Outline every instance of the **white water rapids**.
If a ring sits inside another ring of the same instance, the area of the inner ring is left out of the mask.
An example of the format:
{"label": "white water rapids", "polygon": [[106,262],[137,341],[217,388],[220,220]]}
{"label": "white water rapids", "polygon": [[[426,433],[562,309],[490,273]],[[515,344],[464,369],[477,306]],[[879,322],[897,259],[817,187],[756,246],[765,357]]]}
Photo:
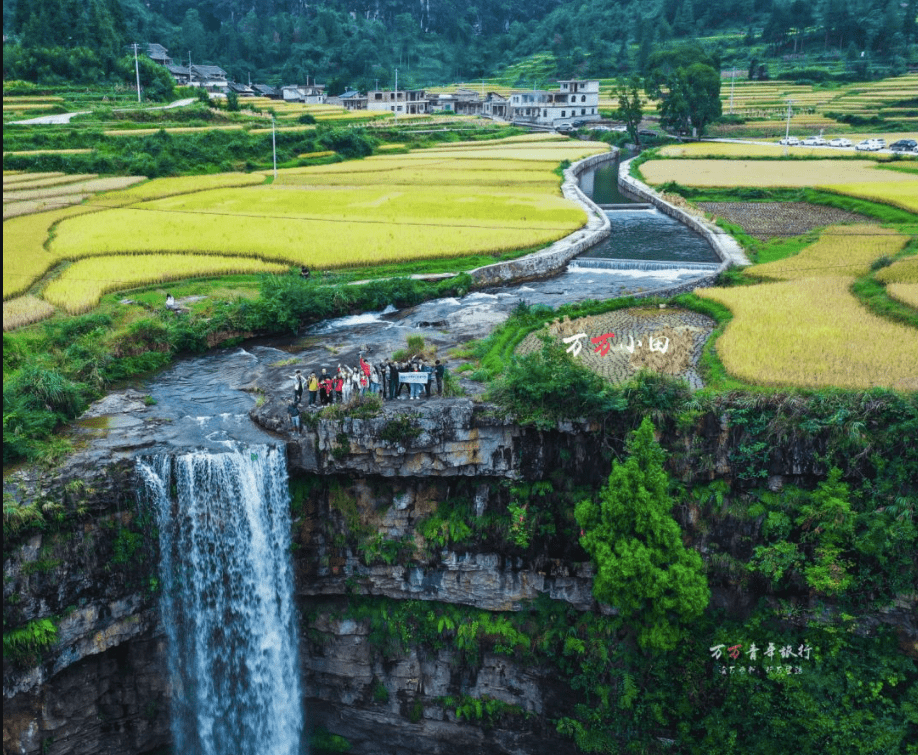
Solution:
{"label": "white water rapids", "polygon": [[149,501],[156,511],[161,552],[162,613],[168,642],[174,752],[186,755],[298,755],[302,752],[303,717],[290,551],[290,521],[286,464],[282,451],[270,446],[234,447],[225,453],[197,451],[143,457],[137,464]]}

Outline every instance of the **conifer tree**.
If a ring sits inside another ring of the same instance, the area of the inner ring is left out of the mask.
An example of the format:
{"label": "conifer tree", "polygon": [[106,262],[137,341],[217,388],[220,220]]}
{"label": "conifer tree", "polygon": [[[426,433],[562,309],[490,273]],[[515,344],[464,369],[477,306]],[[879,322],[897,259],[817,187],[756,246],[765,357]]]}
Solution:
{"label": "conifer tree", "polygon": [[607,486],[601,491],[598,501],[586,500],[577,505],[575,515],[583,531],[581,543],[593,559],[596,569],[593,594],[600,601],[614,606],[634,630],[638,644],[646,651],[672,649],[678,644],[686,624],[698,617],[709,603],[710,595],[699,554],[683,545],[681,528],[670,514],[673,503],[668,493],[668,476],[663,467],[665,453],[654,439],[654,425],[646,418],[627,442],[628,459],[623,462],[614,462]]}

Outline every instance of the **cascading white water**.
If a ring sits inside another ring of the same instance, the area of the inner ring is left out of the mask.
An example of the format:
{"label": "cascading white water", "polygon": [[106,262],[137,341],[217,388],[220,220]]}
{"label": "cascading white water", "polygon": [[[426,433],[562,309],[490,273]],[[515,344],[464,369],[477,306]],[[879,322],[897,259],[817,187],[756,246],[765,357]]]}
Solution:
{"label": "cascading white water", "polygon": [[186,755],[299,755],[303,750],[303,718],[290,549],[290,517],[286,466],[282,451],[267,445],[214,453],[200,451],[144,457],[137,464],[147,495],[157,514],[161,552],[162,615],[169,644],[169,662],[172,691],[174,751]]}

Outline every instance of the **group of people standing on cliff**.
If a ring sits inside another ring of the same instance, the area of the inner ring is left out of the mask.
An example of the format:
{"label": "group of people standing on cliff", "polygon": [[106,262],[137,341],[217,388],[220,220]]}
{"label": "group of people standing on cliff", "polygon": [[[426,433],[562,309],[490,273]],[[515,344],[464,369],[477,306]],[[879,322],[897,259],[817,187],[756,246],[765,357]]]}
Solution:
{"label": "group of people standing on cliff", "polygon": [[438,397],[442,395],[446,367],[439,359],[432,364],[421,358],[400,362],[390,360],[373,363],[365,361],[361,353],[358,366],[354,367],[339,364],[333,375],[325,367],[318,373],[312,372],[307,376],[299,369],[292,376],[294,391],[293,401],[288,405],[288,411],[294,431],[300,432],[300,405],[305,393],[307,397],[306,407],[311,409],[336,404],[347,404],[357,396],[378,395],[384,400],[397,400],[402,398],[402,392],[407,393],[408,400],[431,398],[434,386]]}

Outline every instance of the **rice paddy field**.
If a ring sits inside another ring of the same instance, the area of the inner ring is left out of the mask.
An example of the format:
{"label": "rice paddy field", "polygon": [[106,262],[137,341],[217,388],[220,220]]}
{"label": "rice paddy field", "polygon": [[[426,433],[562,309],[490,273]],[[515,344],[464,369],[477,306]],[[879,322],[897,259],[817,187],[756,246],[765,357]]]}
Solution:
{"label": "rice paddy field", "polygon": [[53,305],[30,294],[3,301],[3,332],[14,330],[50,317],[56,311]]}
{"label": "rice paddy field", "polygon": [[766,385],[792,385],[809,388],[835,386],[857,389],[879,386],[912,390],[918,389],[918,341],[914,329],[871,314],[849,291],[856,276],[867,271],[872,259],[896,254],[908,240],[908,236],[870,225],[828,227],[817,241],[794,257],[746,269],[750,275],[774,281],[758,285],[697,290],[698,295],[726,305],[735,315],[717,344],[718,353],[729,373],[751,383]]}
{"label": "rice paddy field", "polygon": [[98,257],[80,260],[65,268],[61,274],[50,282],[43,292],[44,304],[56,306],[71,314],[79,314],[96,306],[104,292],[192,277],[253,273],[284,273],[288,266],[250,258],[207,255],[154,254],[150,255],[133,255],[126,259],[120,256]]}
{"label": "rice paddy field", "polygon": [[[712,141],[670,145],[660,148],[659,153],[661,157],[676,158],[740,157],[761,158],[774,158],[789,155],[796,157],[825,158],[834,157],[849,159],[853,152],[825,147],[786,147],[782,145],[744,142],[713,142]],[[918,139],[918,134],[898,134],[877,134],[873,136],[885,138],[888,143],[903,138]],[[890,156],[871,153],[856,153],[859,158],[865,157],[878,161],[889,160]],[[841,134],[826,133],[823,138],[830,139]],[[853,141],[862,135],[849,134],[846,138]]]}
{"label": "rice paddy field", "polygon": [[[50,270],[72,262],[44,287],[43,299],[71,313],[94,307],[103,292],[178,278],[253,271],[281,272],[293,263],[324,269],[484,253],[499,254],[544,246],[584,225],[584,210],[562,198],[555,168],[564,159],[573,161],[608,149],[606,145],[552,137],[462,144],[398,155],[382,155],[359,161],[279,171],[278,179],[269,185],[262,174],[227,174],[155,180],[94,196],[90,203],[11,219],[4,227],[4,299],[26,292]],[[19,185],[19,173],[9,177]]]}
{"label": "rice paddy field", "polygon": [[886,289],[887,293],[893,298],[918,310],[918,284],[914,283],[894,283],[887,285]]}
{"label": "rice paddy field", "polygon": [[880,163],[867,159],[825,160],[790,160],[696,159],[653,159],[640,165],[640,170],[647,182],[656,185],[671,181],[694,187],[725,187],[818,188],[842,194],[878,201],[913,211],[918,211],[918,174],[883,169]]}
{"label": "rice paddy field", "polygon": [[[216,188],[262,184],[266,177],[262,174],[228,173],[215,175],[166,178],[147,181],[141,177],[135,177],[138,182],[129,188],[92,196],[90,203],[61,208],[57,198],[51,211],[43,211],[36,205],[36,213],[4,221],[3,290],[4,299],[25,292],[61,259],[48,250],[47,246],[52,230],[61,220],[102,210],[169,196]],[[17,186],[25,182],[21,178],[30,174],[4,175],[4,184],[9,177]],[[31,174],[47,178],[58,174]]]}

